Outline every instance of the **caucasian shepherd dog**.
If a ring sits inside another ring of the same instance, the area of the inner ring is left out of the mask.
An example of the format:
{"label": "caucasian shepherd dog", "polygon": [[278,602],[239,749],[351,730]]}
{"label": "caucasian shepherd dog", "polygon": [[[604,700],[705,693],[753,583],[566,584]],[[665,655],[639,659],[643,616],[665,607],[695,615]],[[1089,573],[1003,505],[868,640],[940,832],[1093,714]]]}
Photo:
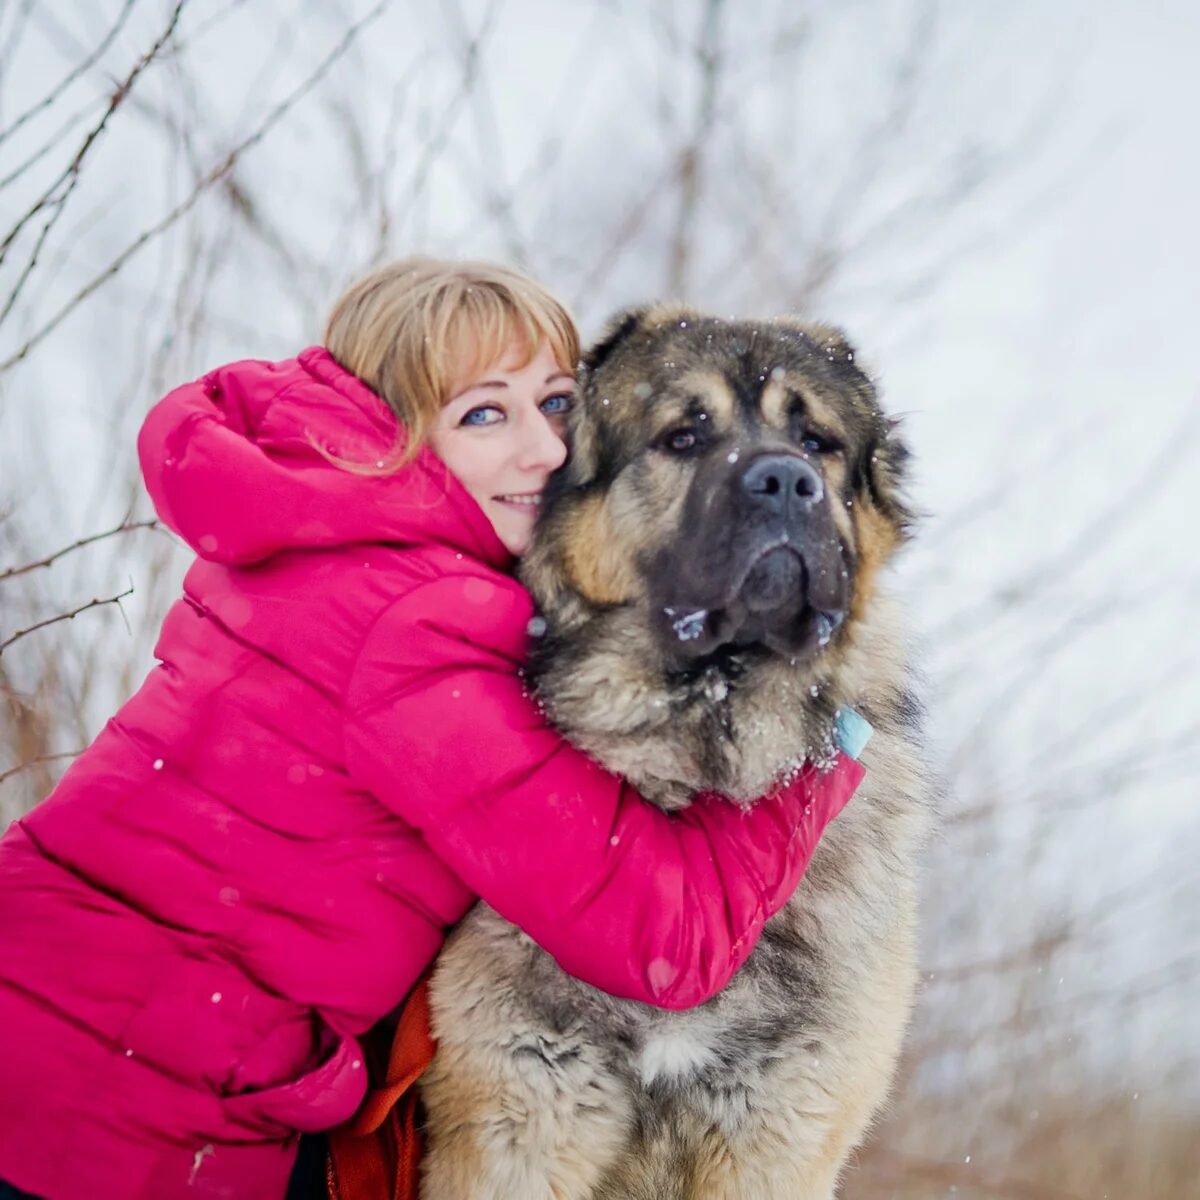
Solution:
{"label": "caucasian shepherd dog", "polygon": [[678,808],[698,789],[751,801],[803,756],[828,756],[838,708],[852,705],[875,727],[863,757],[867,779],[826,833],[794,898],[768,925],[747,964],[720,995],[694,1010],[674,1013],[611,997],[565,975],[548,955],[492,911],[480,904],[445,945],[431,987],[438,1050],[422,1086],[430,1137],[423,1173],[423,1200],[816,1200],[833,1196],[840,1170],[887,1094],[915,989],[916,857],[927,824],[930,790],[900,624],[879,577],[911,525],[902,491],[907,454],[851,348],[837,330],[790,321],[724,321],[675,306],[624,312],[585,357],[569,462],[549,484],[537,533],[521,571],[545,623],[530,663],[530,682],[557,727],[663,808]]}

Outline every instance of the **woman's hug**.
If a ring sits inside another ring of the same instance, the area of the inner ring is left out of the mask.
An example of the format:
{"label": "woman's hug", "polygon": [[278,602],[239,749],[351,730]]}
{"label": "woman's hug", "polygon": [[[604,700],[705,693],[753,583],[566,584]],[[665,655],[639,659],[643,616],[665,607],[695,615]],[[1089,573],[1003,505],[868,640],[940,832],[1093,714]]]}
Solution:
{"label": "woman's hug", "polygon": [[539,283],[499,265],[403,259],[362,278],[335,305],[323,342],[289,360],[233,362],[173,391],[149,413],[137,446],[158,515],[197,555],[157,642],[158,665],[49,796],[0,840],[0,1180],[19,1197],[282,1197],[301,1136],[344,1126],[378,1097],[361,1039],[402,1007],[431,964],[430,1013],[438,1051],[418,1082],[428,1140],[421,1193],[430,1197],[722,1196],[825,1195],[886,1088],[911,992],[911,852],[921,825],[921,779],[900,646],[877,577],[906,528],[902,450],[840,337],[786,322],[731,325],[664,309],[626,314],[583,361],[570,315]]}

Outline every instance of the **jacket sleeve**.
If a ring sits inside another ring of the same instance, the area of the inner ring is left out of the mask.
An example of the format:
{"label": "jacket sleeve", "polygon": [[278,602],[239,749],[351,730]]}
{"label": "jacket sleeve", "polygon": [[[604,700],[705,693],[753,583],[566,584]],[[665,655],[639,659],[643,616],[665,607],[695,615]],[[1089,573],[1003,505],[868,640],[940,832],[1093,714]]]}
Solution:
{"label": "jacket sleeve", "polygon": [[859,763],[841,754],[826,771],[807,764],[789,784],[744,810],[718,797],[700,796],[683,812],[666,815],[555,732],[526,693],[517,670],[525,655],[530,599],[520,585],[451,577],[421,587],[391,606],[367,637],[351,682],[347,708],[347,760],[352,776],[413,827],[470,889],[549,952],[565,971],[609,993],[670,1009],[688,1008],[716,995],[748,957],[766,920],[789,900],[824,830],[850,797],[864,774]]}

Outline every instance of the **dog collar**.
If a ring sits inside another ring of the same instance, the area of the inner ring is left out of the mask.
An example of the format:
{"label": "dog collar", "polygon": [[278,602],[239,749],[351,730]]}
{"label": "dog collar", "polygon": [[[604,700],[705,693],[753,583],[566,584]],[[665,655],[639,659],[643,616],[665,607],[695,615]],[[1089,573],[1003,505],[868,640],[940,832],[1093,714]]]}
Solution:
{"label": "dog collar", "polygon": [[841,707],[835,716],[835,734],[839,747],[847,756],[857,760],[873,734],[873,729],[870,723],[854,709],[849,707]]}

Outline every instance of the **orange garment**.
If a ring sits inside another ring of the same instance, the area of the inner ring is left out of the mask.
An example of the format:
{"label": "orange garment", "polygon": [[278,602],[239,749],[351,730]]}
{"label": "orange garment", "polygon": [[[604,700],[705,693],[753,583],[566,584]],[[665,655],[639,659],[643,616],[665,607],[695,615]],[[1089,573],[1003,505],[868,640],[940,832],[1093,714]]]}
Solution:
{"label": "orange garment", "polygon": [[330,1132],[327,1181],[329,1200],[417,1200],[421,1140],[417,1119],[418,1097],[415,1084],[432,1060],[436,1047],[431,1032],[428,993],[428,974],[422,977],[404,1005],[391,1047],[383,1084],[371,1090],[354,1119]]}

